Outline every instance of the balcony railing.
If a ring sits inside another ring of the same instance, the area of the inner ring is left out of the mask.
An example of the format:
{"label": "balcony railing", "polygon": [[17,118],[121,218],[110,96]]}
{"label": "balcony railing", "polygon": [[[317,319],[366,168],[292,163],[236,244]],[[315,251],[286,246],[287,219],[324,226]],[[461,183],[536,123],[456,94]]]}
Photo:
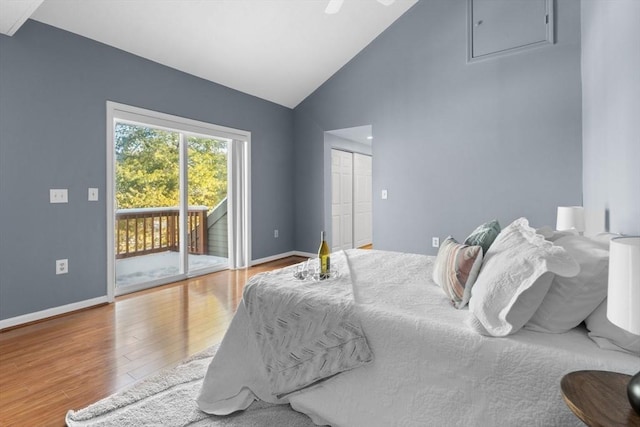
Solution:
{"label": "balcony railing", "polygon": [[[166,251],[178,251],[180,244],[179,221],[179,207],[159,207],[157,208],[121,209],[116,211],[116,255],[118,259]],[[189,254],[207,254],[207,214],[208,208],[204,206],[190,206],[188,210],[187,229],[187,246]]]}

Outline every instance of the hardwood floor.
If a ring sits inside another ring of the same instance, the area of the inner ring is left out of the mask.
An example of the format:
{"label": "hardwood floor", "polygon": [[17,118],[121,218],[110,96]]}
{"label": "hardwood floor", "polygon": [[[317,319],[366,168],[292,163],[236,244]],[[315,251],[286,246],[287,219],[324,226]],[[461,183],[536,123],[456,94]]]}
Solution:
{"label": "hardwood floor", "polygon": [[65,426],[64,417],[68,409],[79,409],[113,393],[159,370],[176,365],[182,360],[210,346],[220,342],[241,299],[243,288],[249,277],[261,272],[297,263],[307,258],[290,257],[239,271],[224,271],[117,298],[115,303],[86,310],[6,331],[0,333],[0,426]]}

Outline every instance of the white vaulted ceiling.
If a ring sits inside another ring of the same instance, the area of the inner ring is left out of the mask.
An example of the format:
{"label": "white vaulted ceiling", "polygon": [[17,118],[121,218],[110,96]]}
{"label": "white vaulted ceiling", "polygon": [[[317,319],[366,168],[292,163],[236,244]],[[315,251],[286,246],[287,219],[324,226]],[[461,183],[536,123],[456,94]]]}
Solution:
{"label": "white vaulted ceiling", "polygon": [[[397,0],[387,7],[375,0],[345,0],[339,13],[332,15],[323,13],[329,0],[45,0],[30,16],[36,20],[75,33],[185,72],[270,101],[293,108],[322,84],[414,4],[418,0]],[[6,4],[23,0],[0,0],[1,9],[7,10]]]}

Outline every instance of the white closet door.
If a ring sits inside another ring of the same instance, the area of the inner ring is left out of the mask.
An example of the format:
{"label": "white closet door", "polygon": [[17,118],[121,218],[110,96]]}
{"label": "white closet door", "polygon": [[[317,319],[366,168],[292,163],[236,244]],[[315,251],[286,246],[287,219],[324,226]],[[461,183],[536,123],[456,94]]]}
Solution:
{"label": "white closet door", "polygon": [[352,153],[332,149],[332,238],[330,243],[332,252],[338,250],[353,248],[353,157]]}
{"label": "white closet door", "polygon": [[354,182],[353,186],[354,190],[353,198],[354,206],[354,247],[361,247],[372,243],[372,157],[354,152],[353,157],[353,170]]}

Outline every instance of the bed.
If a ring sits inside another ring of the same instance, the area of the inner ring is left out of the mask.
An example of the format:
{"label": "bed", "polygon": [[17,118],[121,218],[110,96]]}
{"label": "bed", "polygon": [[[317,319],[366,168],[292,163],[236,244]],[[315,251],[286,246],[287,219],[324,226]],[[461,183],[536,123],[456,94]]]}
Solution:
{"label": "bed", "polygon": [[[256,399],[277,404],[290,404],[292,408],[306,414],[318,425],[345,426],[450,426],[525,425],[554,426],[582,425],[563,403],[559,387],[560,379],[568,372],[584,369],[610,370],[630,374],[640,371],[640,357],[632,352],[640,343],[632,342],[631,351],[614,351],[596,343],[583,323],[563,333],[540,332],[543,326],[523,322],[515,331],[505,331],[481,315],[482,276],[495,283],[502,279],[491,275],[491,258],[496,266],[500,261],[499,238],[495,246],[485,251],[485,261],[473,259],[465,280],[478,288],[477,294],[464,287],[443,292],[443,284],[436,284],[442,247],[437,257],[372,250],[350,250],[332,254],[333,277],[325,282],[299,278],[300,266],[293,266],[256,276],[260,289],[269,289],[265,284],[282,285],[290,291],[298,286],[310,289],[332,288],[329,302],[319,295],[320,306],[340,305],[366,336],[366,349],[349,347],[349,352],[357,354],[356,362],[318,378],[307,378],[296,387],[276,389],[272,373],[265,363],[263,336],[256,334],[256,322],[248,312],[257,309],[245,301],[240,306],[206,374],[198,401],[199,407],[205,412],[222,415],[245,409]],[[559,286],[552,284],[548,276],[577,276],[575,265],[564,272],[556,265],[555,274],[542,274],[514,300],[539,306],[545,295]],[[525,220],[520,220],[518,232],[532,233]],[[532,297],[532,289],[545,288],[542,296]],[[348,342],[359,339],[358,328]],[[558,247],[552,243],[541,243],[534,237],[536,244]],[[258,310],[265,311],[274,303],[269,302]],[[471,309],[460,302],[470,298]],[[592,301],[590,305],[599,307],[602,301]],[[525,308],[533,313],[539,309]]]}

